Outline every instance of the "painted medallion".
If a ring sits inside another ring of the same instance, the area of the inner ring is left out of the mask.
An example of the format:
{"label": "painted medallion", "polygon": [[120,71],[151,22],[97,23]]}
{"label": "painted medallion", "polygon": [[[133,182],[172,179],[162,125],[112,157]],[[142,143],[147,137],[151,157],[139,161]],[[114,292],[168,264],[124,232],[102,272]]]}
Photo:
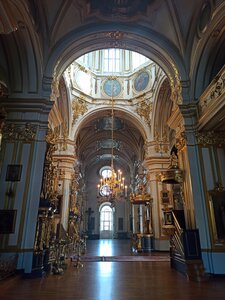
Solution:
{"label": "painted medallion", "polygon": [[149,74],[147,72],[143,72],[139,74],[136,78],[134,82],[134,87],[137,92],[140,92],[144,90],[147,86],[149,82]]}
{"label": "painted medallion", "polygon": [[111,97],[113,96],[114,97],[118,96],[121,90],[121,87],[119,82],[117,81],[119,80],[114,79],[112,80],[106,80],[103,87],[105,94]]}

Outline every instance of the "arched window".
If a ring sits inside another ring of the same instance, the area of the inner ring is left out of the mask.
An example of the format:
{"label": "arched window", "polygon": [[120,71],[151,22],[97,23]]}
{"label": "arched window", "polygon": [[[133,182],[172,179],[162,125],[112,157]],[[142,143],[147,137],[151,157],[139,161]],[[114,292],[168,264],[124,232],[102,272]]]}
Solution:
{"label": "arched window", "polygon": [[100,212],[100,231],[112,231],[113,227],[113,215],[112,208],[108,205],[104,205],[106,206],[103,206]]}
{"label": "arched window", "polygon": [[120,50],[118,49],[113,48],[111,49],[106,49],[104,50],[103,71],[106,72],[119,72],[120,70]]}
{"label": "arched window", "polygon": [[[100,169],[99,174],[102,178],[108,178],[112,176],[112,170],[110,166],[105,166]],[[111,192],[111,190],[109,186],[108,185],[104,185],[100,188],[100,192],[99,190],[101,196],[109,196]]]}
{"label": "arched window", "polygon": [[100,170],[101,174],[100,175],[104,178],[108,178],[112,176],[112,172],[111,167],[105,167],[105,168]]}

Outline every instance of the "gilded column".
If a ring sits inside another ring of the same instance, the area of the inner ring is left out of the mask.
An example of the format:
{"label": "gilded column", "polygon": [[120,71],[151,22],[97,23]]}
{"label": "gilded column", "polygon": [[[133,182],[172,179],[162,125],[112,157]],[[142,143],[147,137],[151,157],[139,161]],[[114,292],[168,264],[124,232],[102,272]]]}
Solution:
{"label": "gilded column", "polygon": [[165,147],[162,146],[161,142],[159,143],[157,139],[157,135],[155,135],[155,140],[151,142],[145,144],[146,149],[146,154],[144,164],[146,168],[148,173],[147,180],[147,185],[153,199],[151,203],[151,207],[152,217],[151,221],[152,229],[154,237],[154,246],[155,250],[169,250],[169,244],[168,237],[163,233],[162,228],[163,209],[163,205],[161,197],[162,185],[159,174],[163,171],[167,169],[169,164],[169,157],[168,146],[166,142]]}

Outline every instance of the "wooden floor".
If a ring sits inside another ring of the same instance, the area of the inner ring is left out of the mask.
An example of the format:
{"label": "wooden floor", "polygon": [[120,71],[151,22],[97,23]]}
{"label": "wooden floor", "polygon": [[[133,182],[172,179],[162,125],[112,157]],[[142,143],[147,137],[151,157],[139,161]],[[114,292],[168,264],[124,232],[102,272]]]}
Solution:
{"label": "wooden floor", "polygon": [[[160,300],[202,300],[210,300],[225,299],[225,277],[211,278],[209,281],[200,283],[188,281],[185,276],[171,269],[169,262],[85,262],[83,268],[78,269],[74,267],[74,263],[68,262],[68,267],[63,275],[50,275],[44,278],[26,279],[16,276],[12,277],[0,282],[0,299],[9,300],[77,300],[141,300],[145,299]],[[98,241],[88,241],[87,250],[87,255],[99,255],[103,256],[118,255],[125,255],[130,254],[130,245],[129,241],[121,240],[106,240]]]}

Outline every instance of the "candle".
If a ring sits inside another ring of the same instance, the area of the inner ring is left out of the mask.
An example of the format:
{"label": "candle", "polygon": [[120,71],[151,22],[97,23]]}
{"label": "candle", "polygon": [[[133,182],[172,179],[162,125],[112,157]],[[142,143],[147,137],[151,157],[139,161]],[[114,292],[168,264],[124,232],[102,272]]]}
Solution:
{"label": "candle", "polygon": [[97,187],[97,196],[99,196],[100,192],[100,184],[98,184]]}

